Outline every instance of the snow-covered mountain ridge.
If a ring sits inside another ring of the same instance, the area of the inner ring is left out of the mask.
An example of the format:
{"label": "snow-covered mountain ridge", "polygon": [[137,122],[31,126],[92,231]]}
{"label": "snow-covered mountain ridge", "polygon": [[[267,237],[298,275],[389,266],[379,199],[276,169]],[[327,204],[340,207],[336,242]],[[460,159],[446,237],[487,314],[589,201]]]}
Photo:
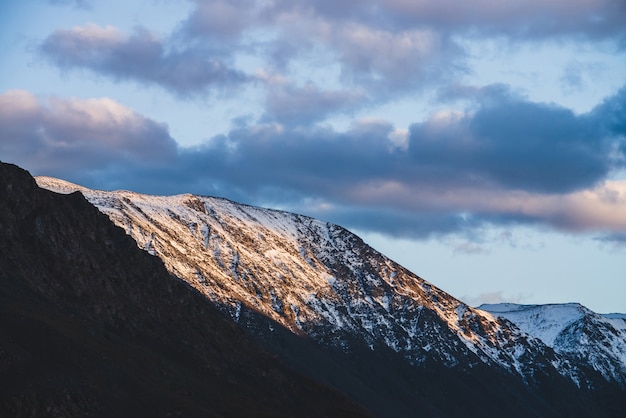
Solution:
{"label": "snow-covered mountain ridge", "polygon": [[[617,354],[606,364],[599,361],[585,363],[586,352],[562,350],[543,334],[531,332],[499,312],[473,308],[456,299],[372,249],[350,232],[340,227],[300,215],[238,204],[227,200],[186,194],[166,197],[150,196],[124,191],[107,192],[92,190],[53,178],[37,177],[40,187],[63,193],[78,191],[135,239],[140,247],[161,258],[172,274],[186,281],[223,309],[236,321],[243,321],[242,310],[257,311],[299,335],[306,335],[321,343],[350,351],[352,341],[359,339],[372,349],[389,348],[403,356],[414,366],[433,360],[449,367],[473,367],[479,364],[500,367],[532,384],[538,374],[559,374],[582,386],[591,384],[585,367],[591,366],[609,380],[623,381],[626,360]],[[624,345],[623,333],[615,335],[617,351]],[[570,346],[576,348],[572,336]],[[607,350],[601,357],[612,354]]]}
{"label": "snow-covered mountain ridge", "polygon": [[601,373],[608,379],[626,383],[626,315],[620,314],[610,314],[604,315],[598,314],[577,303],[537,305],[524,305],[508,303],[499,304],[482,304],[480,309],[509,320],[527,333],[541,340],[560,354],[572,356],[589,365]]}

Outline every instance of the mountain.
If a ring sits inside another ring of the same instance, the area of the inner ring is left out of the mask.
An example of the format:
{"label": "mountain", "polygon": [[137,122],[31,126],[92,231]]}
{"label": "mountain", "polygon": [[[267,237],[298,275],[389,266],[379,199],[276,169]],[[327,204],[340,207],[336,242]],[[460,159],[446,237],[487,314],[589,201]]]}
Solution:
{"label": "mountain", "polygon": [[274,355],[268,353],[187,283],[170,275],[160,260],[139,249],[134,241],[77,193],[62,195],[38,188],[30,174],[14,166],[0,162],[0,417],[174,417],[305,416],[371,416],[366,411],[341,394],[290,369]]}
{"label": "mountain", "polygon": [[[140,248],[160,258],[173,276],[181,278],[254,336],[259,343],[298,370],[345,393],[380,416],[409,416],[419,411],[426,416],[448,416],[456,414],[494,416],[619,416],[626,412],[624,383],[618,372],[608,372],[585,360],[583,352],[563,351],[499,314],[472,308],[379,253],[342,227],[296,214],[238,204],[224,199],[190,195],[162,197],[143,195],[126,191],[107,192],[92,190],[57,179],[37,177],[39,186],[62,193],[78,191],[132,237]],[[610,367],[623,367],[623,358],[613,356]]]}
{"label": "mountain", "polygon": [[578,361],[599,372],[609,381],[614,381],[626,387],[626,315],[600,315],[577,303],[538,305],[522,305],[507,303],[503,304],[484,304],[478,308],[506,319],[512,322],[525,332],[540,340],[560,354],[574,358]]}

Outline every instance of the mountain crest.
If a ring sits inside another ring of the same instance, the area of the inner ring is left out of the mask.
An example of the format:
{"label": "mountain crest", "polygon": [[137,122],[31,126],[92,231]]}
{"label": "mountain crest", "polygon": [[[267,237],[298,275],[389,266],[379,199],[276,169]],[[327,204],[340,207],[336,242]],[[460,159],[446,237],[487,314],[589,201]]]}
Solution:
{"label": "mountain crest", "polygon": [[[471,368],[480,364],[500,368],[520,377],[530,385],[537,384],[540,375],[560,375],[581,387],[593,386],[594,375],[580,357],[574,362],[572,354],[542,340],[546,335],[529,332],[498,312],[472,308],[377,252],[344,228],[301,215],[238,204],[224,199],[186,194],[166,197],[150,196],[124,191],[108,192],[91,190],[55,179],[40,177],[36,179],[41,187],[65,193],[77,190],[135,239],[139,247],[161,258],[170,272],[188,282],[235,320],[246,325],[242,309],[257,312],[297,334],[349,352],[357,339],[373,350],[390,349],[405,358],[410,364],[418,365],[433,361],[449,367]],[[602,373],[608,379],[616,379],[615,373]]]}

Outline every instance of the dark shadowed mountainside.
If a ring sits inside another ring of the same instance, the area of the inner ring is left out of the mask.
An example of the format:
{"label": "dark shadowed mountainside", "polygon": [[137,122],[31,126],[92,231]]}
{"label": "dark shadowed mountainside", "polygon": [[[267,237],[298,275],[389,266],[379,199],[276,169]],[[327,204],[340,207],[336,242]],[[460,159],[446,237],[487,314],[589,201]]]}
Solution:
{"label": "dark shadowed mountainside", "polygon": [[368,416],[365,411],[343,395],[291,370],[275,357],[266,353],[235,324],[229,321],[204,298],[186,283],[169,275],[159,259],[137,248],[135,241],[114,225],[79,193],[61,195],[39,188],[27,172],[13,165],[0,163],[0,416],[100,417],[129,416],[171,417],[292,416]]}

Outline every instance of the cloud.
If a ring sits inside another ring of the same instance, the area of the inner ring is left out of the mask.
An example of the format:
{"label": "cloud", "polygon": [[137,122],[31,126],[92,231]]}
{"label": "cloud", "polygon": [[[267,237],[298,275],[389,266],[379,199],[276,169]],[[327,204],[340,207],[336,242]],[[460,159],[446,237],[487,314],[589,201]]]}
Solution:
{"label": "cloud", "polygon": [[363,104],[367,99],[365,93],[360,90],[331,90],[323,91],[311,82],[301,87],[291,85],[279,84],[270,85],[266,100],[266,111],[265,120],[274,120],[286,124],[308,124],[322,120],[331,115],[335,116],[344,112],[350,113]]}
{"label": "cloud", "polygon": [[[497,94],[468,111],[439,113],[412,127],[406,143],[397,138],[403,133],[384,120],[362,119],[343,132],[322,125],[240,124],[225,135],[219,135],[196,147],[179,147],[170,136],[166,127],[108,99],[39,99],[29,93],[17,91],[0,95],[0,152],[6,158],[40,174],[63,176],[71,181],[87,180],[87,187],[107,188],[124,178],[123,187],[154,194],[189,192],[222,196],[247,203],[277,207],[319,217],[353,228],[412,238],[479,230],[486,225],[540,224],[574,233],[626,234],[626,181],[606,179],[625,134],[621,117],[626,96],[623,91],[603,102],[586,115],[575,115],[567,109],[525,101],[512,95]],[[481,248],[461,245],[458,251],[473,252]]]}
{"label": "cloud", "polygon": [[513,303],[520,304],[530,299],[533,296],[530,294],[518,294],[510,296],[505,295],[503,291],[498,291],[494,292],[488,292],[473,296],[466,296],[461,299],[472,306],[479,306],[482,304]]}
{"label": "cloud", "polygon": [[453,245],[453,254],[482,255],[490,252],[482,246],[474,242],[466,241],[455,243]]}
{"label": "cloud", "polygon": [[626,31],[623,22],[626,17],[626,4],[610,0],[559,0],[501,1],[481,0],[460,3],[449,0],[386,0],[336,1],[275,0],[270,2],[250,0],[225,1],[221,0],[195,0],[196,7],[184,24],[184,31],[194,36],[224,40],[243,39],[246,35],[259,31],[272,33],[280,45],[291,45],[295,39],[300,45],[318,42],[338,53],[346,69],[368,74],[375,73],[392,81],[398,77],[407,82],[412,72],[414,78],[423,78],[425,72],[445,71],[452,58],[462,58],[460,47],[451,40],[456,36],[478,38],[503,37],[513,41],[528,41],[570,38],[574,40],[611,40],[621,47],[626,47]]}
{"label": "cloud", "polygon": [[472,191],[456,201],[443,199],[440,203],[452,209],[461,205],[471,212],[485,216],[493,216],[498,215],[509,218],[551,224],[553,227],[568,231],[617,230],[626,230],[626,215],[624,211],[626,207],[626,181],[605,181],[595,187],[575,192],[564,194],[537,194],[525,192],[478,190]]}
{"label": "cloud", "polygon": [[507,1],[494,2],[490,0],[481,0],[460,3],[449,0],[445,1],[435,0],[387,0],[382,2],[384,9],[395,19],[408,25],[420,24],[437,26],[455,32],[468,32],[480,35],[497,35],[515,39],[528,40],[570,36],[586,39],[616,39],[622,47],[626,46],[626,30],[622,24],[626,16],[626,5],[621,1],[603,0],[592,1],[584,0],[547,0]]}
{"label": "cloud", "polygon": [[247,29],[255,23],[258,19],[256,15],[261,7],[256,0],[209,0],[207,1],[196,1],[196,7],[194,11],[183,24],[184,30],[194,36],[201,36],[216,39],[226,40],[238,38]]}
{"label": "cloud", "polygon": [[67,29],[59,29],[47,37],[40,46],[41,52],[50,60],[62,69],[86,69],[120,80],[128,80],[146,84],[158,85],[180,96],[195,96],[205,94],[212,89],[221,89],[231,86],[236,86],[250,81],[249,77],[229,66],[218,51],[199,48],[177,49],[169,45],[167,46],[155,35],[143,28],[137,28],[129,37],[116,28],[109,26],[86,25]]}
{"label": "cloud", "polygon": [[[559,0],[503,1],[479,0],[475,2],[383,0],[341,1],[263,0],[195,0],[191,11],[173,33],[161,38],[141,26],[128,35],[113,27],[89,25],[53,31],[40,45],[40,52],[51,62],[63,69],[83,69],[119,81],[129,81],[162,88],[180,97],[195,98],[226,89],[239,93],[252,84],[266,89],[264,121],[273,120],[289,124],[321,122],[332,111],[350,113],[367,99],[369,104],[380,104],[399,94],[407,95],[448,84],[450,79],[469,73],[467,43],[494,39],[521,42],[556,40],[580,44],[580,40],[605,41],[608,48],[626,48],[626,30],[622,24],[626,16],[625,3],[611,0]],[[583,82],[581,69],[571,65],[562,78],[565,88],[571,88]],[[273,73],[290,80],[290,86],[272,86],[257,75],[259,71]],[[303,105],[303,96],[311,99],[310,109]],[[303,67],[309,74],[303,77]]]}
{"label": "cloud", "polygon": [[[427,237],[433,234],[444,234],[476,231],[487,225],[545,225],[558,230],[577,233],[589,233],[607,231],[626,231],[626,181],[608,181],[596,187],[583,191],[560,195],[524,193],[489,189],[466,189],[449,186],[443,187],[435,185],[429,188],[402,186],[394,192],[381,192],[381,187],[373,188],[355,186],[360,192],[347,189],[342,199],[335,197],[333,201],[353,205],[337,210],[333,215],[345,225],[360,229],[369,230],[400,237]],[[472,248],[460,246],[459,252],[469,252]],[[313,214],[329,216],[327,212],[320,211]],[[298,210],[306,209],[303,204]]]}
{"label": "cloud", "polygon": [[508,0],[497,2],[489,0],[478,0],[460,3],[452,0],[369,0],[336,2],[327,0],[312,2],[304,0],[277,0],[265,3],[272,5],[268,8],[273,14],[282,13],[316,15],[333,22],[359,21],[371,26],[408,28],[423,27],[437,28],[450,34],[498,35],[512,38],[533,39],[561,36],[576,36],[596,39],[614,37],[623,41],[626,32],[622,23],[626,14],[626,7],[623,2],[608,0],[528,0],[523,2]]}
{"label": "cloud", "polygon": [[600,236],[595,239],[604,243],[612,244],[616,248],[626,247],[626,232],[614,232],[616,233],[611,233]]}
{"label": "cloud", "polygon": [[167,126],[140,115],[108,98],[83,100],[51,98],[42,101],[27,91],[8,91],[0,96],[0,154],[4,159],[36,170],[40,173],[48,172],[52,175],[64,176],[126,164],[136,167],[154,164],[162,164],[176,155],[176,144],[167,131]]}
{"label": "cloud", "polygon": [[[282,71],[286,77],[295,78],[294,68],[317,66],[330,67],[339,74],[339,80],[345,87],[333,91],[365,90],[372,102],[384,102],[391,93],[406,93],[448,83],[451,78],[468,73],[466,42],[496,39],[512,42],[542,42],[547,40],[568,41],[580,44],[581,40],[606,41],[613,47],[626,48],[626,29],[622,23],[626,17],[626,5],[612,0],[558,0],[504,1],[495,3],[489,0],[459,3],[451,0],[367,0],[355,1],[251,0],[196,0],[194,9],[180,27],[182,36],[195,41],[227,45],[233,54],[254,54],[265,71]],[[581,82],[579,71],[572,67],[562,80],[570,86]],[[281,94],[270,92],[267,102],[271,106]],[[324,85],[320,80],[312,80],[315,85]],[[311,80],[298,80],[301,85]]]}
{"label": "cloud", "polygon": [[[461,68],[451,61],[459,56],[462,50],[445,34],[425,25],[397,30],[391,29],[392,24],[381,24],[388,16],[379,19],[372,10],[385,12],[384,5],[378,5],[374,2],[326,2],[279,1],[265,2],[250,0],[238,0],[234,2],[225,2],[221,0],[196,1],[196,7],[182,26],[182,33],[214,42],[227,42],[243,50],[256,45],[258,53],[265,54],[267,68],[286,69],[288,62],[301,60],[306,56],[322,55],[327,59],[338,61],[343,77],[361,86],[384,88],[394,87],[398,88],[417,87],[417,83],[432,79],[440,79]],[[267,40],[250,42],[250,38],[267,38]]]}
{"label": "cloud", "polygon": [[337,51],[343,66],[344,74],[371,85],[380,84],[402,88],[413,87],[426,81],[437,81],[453,73],[460,68],[455,63],[462,54],[460,48],[447,37],[431,29],[412,29],[400,31],[392,31],[376,28],[358,23],[350,23],[344,25],[332,26],[319,31],[318,38]]}
{"label": "cloud", "polygon": [[626,86],[618,90],[618,92],[612,96],[607,98],[599,105],[592,110],[591,115],[605,131],[605,135],[610,135],[621,138],[620,146],[622,152],[626,154],[625,142],[626,138],[626,118],[623,117],[626,113]]}
{"label": "cloud", "polygon": [[486,101],[483,95],[478,107],[467,112],[443,113],[436,114],[425,122],[412,125],[410,132],[410,149],[415,163],[439,176],[444,176],[455,182],[469,184],[491,183],[509,189],[561,193],[591,186],[600,181],[619,164],[613,157],[612,150],[614,143],[602,130],[600,124],[610,115],[576,115],[570,110],[556,105],[530,102],[511,95],[494,95]]}

